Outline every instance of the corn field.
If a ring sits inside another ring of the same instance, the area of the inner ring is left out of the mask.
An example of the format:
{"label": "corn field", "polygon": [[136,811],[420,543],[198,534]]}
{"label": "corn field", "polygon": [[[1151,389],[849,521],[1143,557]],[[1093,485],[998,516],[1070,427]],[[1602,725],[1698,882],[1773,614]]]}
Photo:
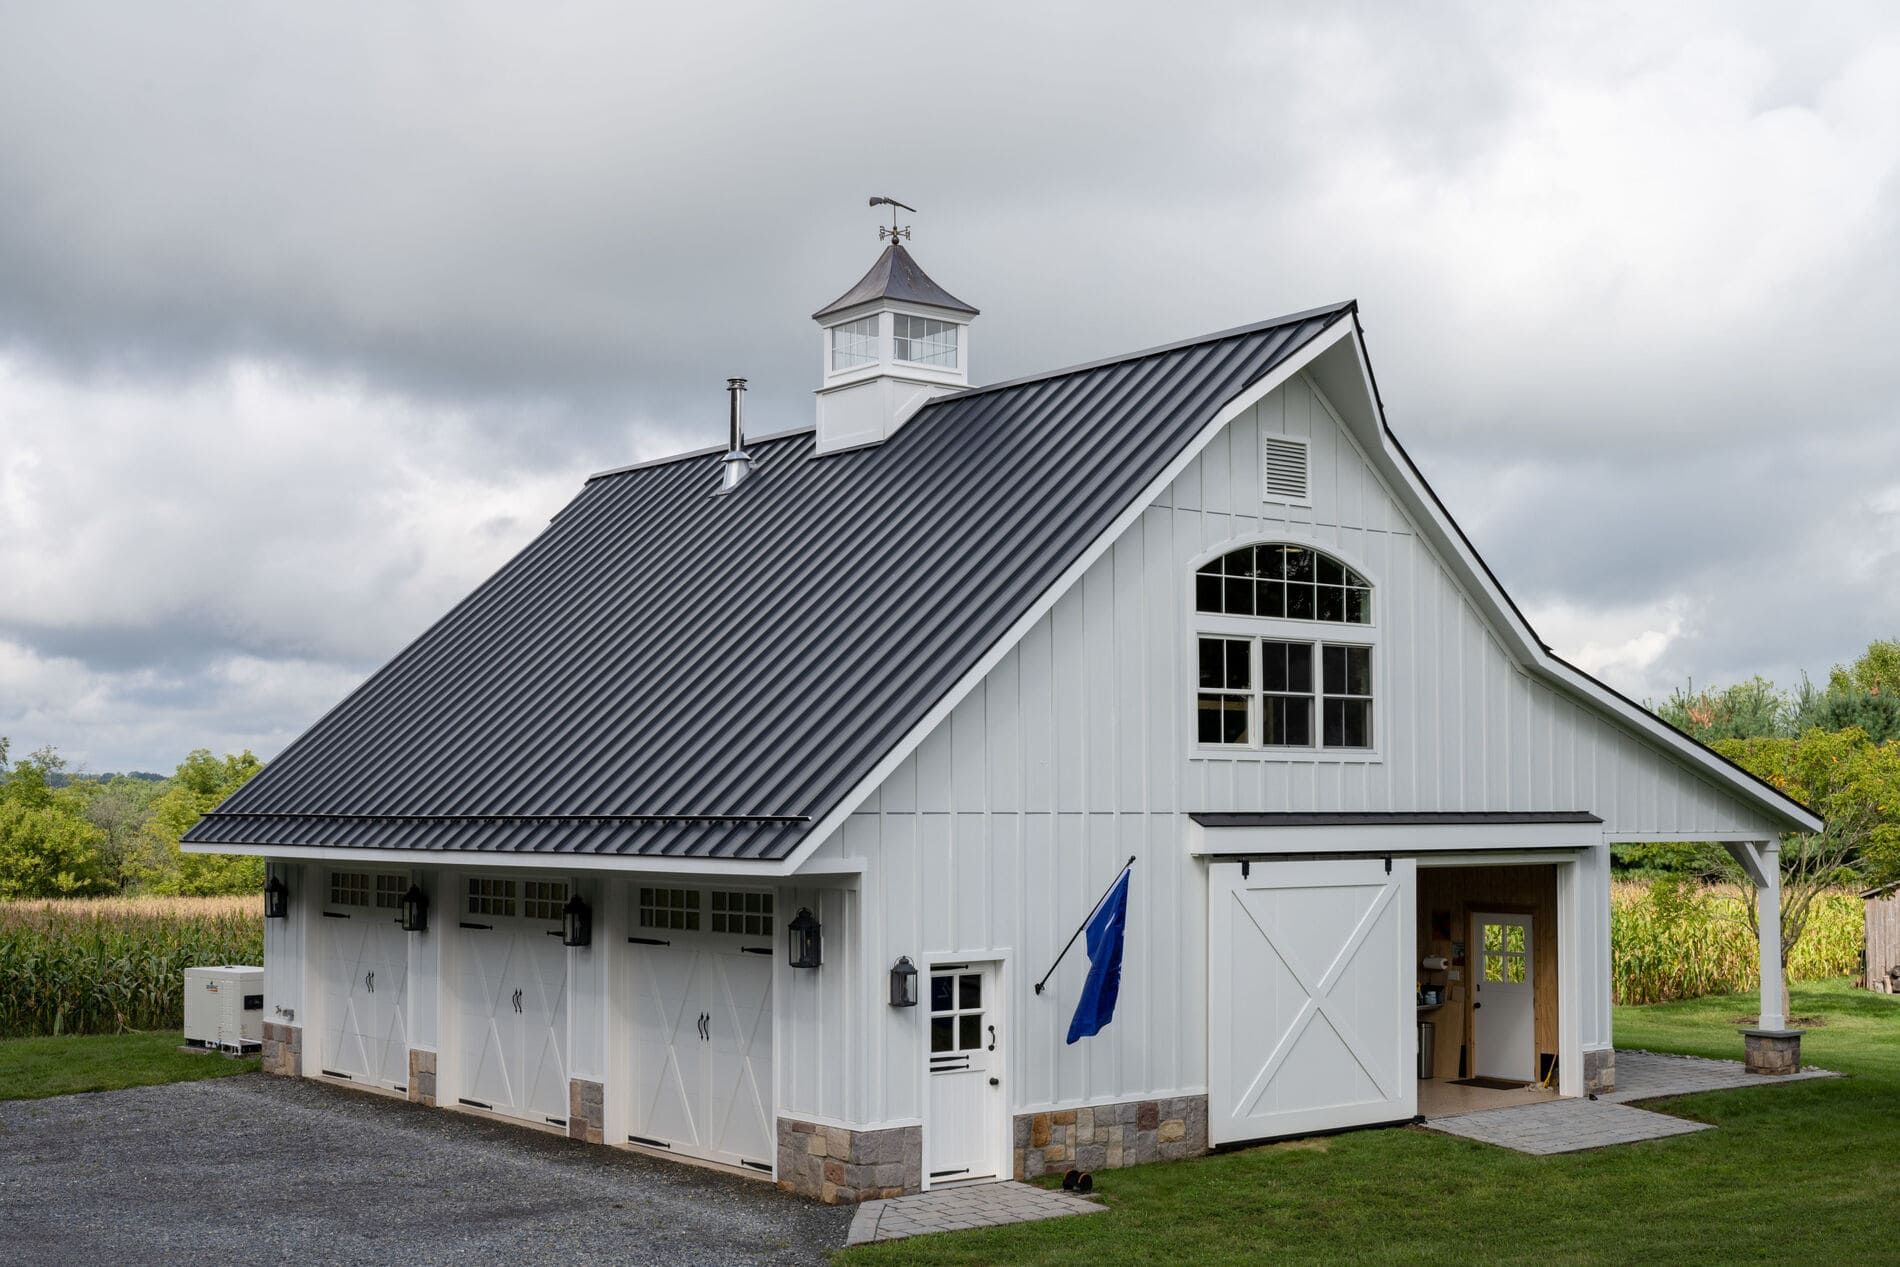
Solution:
{"label": "corn field", "polygon": [[[1611,905],[1612,976],[1616,1004],[1640,1004],[1756,989],[1759,982],[1756,942],[1735,891],[1619,882],[1613,886]],[[1815,902],[1807,927],[1790,958],[1788,975],[1792,981],[1847,976],[1858,973],[1863,942],[1864,907],[1857,895],[1844,891],[1825,894]]]}
{"label": "corn field", "polygon": [[183,970],[195,966],[262,962],[262,896],[99,899],[0,902],[0,1038],[182,1028]]}

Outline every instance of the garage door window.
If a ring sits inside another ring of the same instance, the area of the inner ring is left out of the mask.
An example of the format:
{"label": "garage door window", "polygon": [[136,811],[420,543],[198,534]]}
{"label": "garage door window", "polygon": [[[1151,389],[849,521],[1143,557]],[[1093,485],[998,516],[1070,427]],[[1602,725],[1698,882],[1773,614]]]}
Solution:
{"label": "garage door window", "polygon": [[564,882],[527,881],[524,886],[523,901],[523,913],[527,919],[557,922],[562,918],[562,909],[568,898],[568,885]]}
{"label": "garage door window", "polygon": [[638,924],[643,928],[697,931],[701,928],[701,894],[696,890],[687,890],[656,888],[641,888],[639,892]]}
{"label": "garage door window", "polygon": [[336,906],[352,906],[367,907],[370,903],[370,877],[368,873],[330,872],[330,904]]}
{"label": "garage door window", "polygon": [[380,874],[375,877],[375,906],[379,909],[396,909],[400,907],[401,897],[406,887],[403,876],[390,874]]}
{"label": "garage door window", "polygon": [[711,895],[710,930],[715,933],[726,933],[750,936],[772,936],[773,896],[767,893],[714,891]]}
{"label": "garage door window", "polygon": [[468,910],[470,914],[506,917],[513,917],[516,912],[516,882],[509,879],[487,878],[471,878],[468,883]]}

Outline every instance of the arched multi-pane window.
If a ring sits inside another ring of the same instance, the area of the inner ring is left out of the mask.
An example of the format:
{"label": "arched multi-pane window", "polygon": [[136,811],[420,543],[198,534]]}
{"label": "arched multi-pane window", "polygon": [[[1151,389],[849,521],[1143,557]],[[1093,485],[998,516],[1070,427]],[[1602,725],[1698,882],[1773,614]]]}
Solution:
{"label": "arched multi-pane window", "polygon": [[1373,746],[1373,587],[1363,575],[1331,555],[1297,543],[1265,543],[1238,548],[1202,565],[1196,572],[1197,650],[1196,725],[1198,744],[1226,748],[1371,750]]}

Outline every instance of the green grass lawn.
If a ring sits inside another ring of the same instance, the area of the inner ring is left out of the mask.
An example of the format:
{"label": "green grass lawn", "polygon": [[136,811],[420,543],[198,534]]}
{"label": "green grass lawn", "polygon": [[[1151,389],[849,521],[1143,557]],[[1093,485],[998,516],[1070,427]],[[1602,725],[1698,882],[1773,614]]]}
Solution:
{"label": "green grass lawn", "polygon": [[0,1100],[32,1099],[72,1093],[109,1090],[254,1072],[261,1066],[257,1058],[230,1059],[218,1054],[199,1055],[180,1052],[181,1035],[173,1030],[105,1035],[25,1038],[0,1041]]}
{"label": "green grass lawn", "polygon": [[[1825,1020],[1804,1039],[1804,1061],[1854,1076],[1695,1096],[1646,1106],[1718,1125],[1718,1131],[1543,1159],[1410,1128],[1367,1131],[1097,1174],[1096,1189],[1110,1207],[1108,1214],[892,1242],[839,1254],[843,1267],[895,1264],[1089,1264],[1144,1262],[1227,1264],[1274,1262],[1416,1263],[1468,1267],[1497,1262],[1588,1263],[1900,1262],[1900,1228],[1881,1206],[1900,1183],[1900,1000],[1829,982],[1795,987],[1792,1011]],[[1617,1046],[1739,1059],[1736,1019],[1755,1010],[1747,995],[1616,1010]]]}

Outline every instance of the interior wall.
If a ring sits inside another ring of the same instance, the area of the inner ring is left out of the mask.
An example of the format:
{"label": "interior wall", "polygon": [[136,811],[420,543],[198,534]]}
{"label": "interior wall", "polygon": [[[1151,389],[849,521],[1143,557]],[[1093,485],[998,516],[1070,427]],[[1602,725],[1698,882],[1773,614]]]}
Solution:
{"label": "interior wall", "polygon": [[[1556,866],[1521,866],[1420,868],[1418,872],[1418,934],[1420,962],[1426,955],[1445,955],[1461,979],[1447,982],[1448,973],[1419,973],[1420,982],[1448,988],[1446,1005],[1419,1018],[1436,1022],[1434,1079],[1446,1081],[1460,1077],[1460,1051],[1472,1042],[1471,987],[1476,961],[1471,942],[1471,916],[1475,911],[1532,915],[1532,964],[1535,1042],[1540,1061],[1559,1052]],[[1464,962],[1458,962],[1453,942],[1465,944]]]}

